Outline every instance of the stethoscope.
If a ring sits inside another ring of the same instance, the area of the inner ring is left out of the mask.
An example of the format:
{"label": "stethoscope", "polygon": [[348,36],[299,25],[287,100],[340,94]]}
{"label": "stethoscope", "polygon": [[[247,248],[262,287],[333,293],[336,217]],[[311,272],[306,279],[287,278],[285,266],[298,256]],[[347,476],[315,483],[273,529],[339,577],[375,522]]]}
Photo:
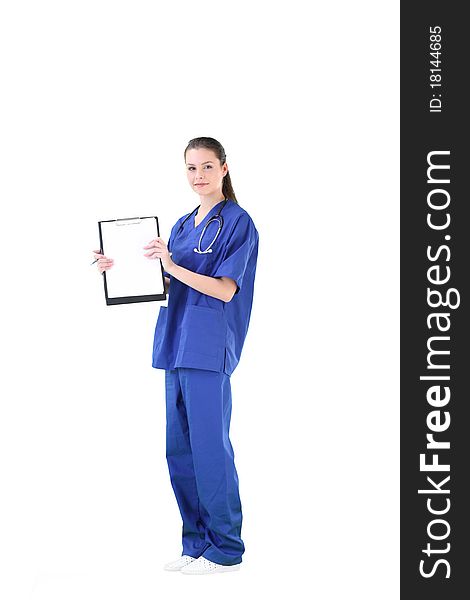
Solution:
{"label": "stethoscope", "polygon": [[[227,199],[225,199],[223,204],[216,215],[211,217],[207,222],[204,227],[201,233],[199,238],[198,247],[194,248],[194,252],[201,254],[212,253],[212,247],[218,236],[219,235],[224,223],[223,218],[220,214],[224,207],[227,202]],[[218,221],[218,228],[216,233],[214,237],[209,245],[205,250],[201,250],[201,245],[205,232],[210,223]],[[182,229],[187,220],[199,209],[200,205],[190,213],[180,225],[177,232],[176,237]]]}

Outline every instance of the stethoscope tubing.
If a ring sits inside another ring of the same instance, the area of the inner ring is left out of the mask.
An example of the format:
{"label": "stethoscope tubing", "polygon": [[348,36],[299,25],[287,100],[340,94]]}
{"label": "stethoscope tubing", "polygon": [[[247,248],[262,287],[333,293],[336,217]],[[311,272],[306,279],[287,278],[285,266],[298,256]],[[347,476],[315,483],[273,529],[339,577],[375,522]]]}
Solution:
{"label": "stethoscope tubing", "polygon": [[[217,214],[210,218],[205,225],[200,235],[198,243],[198,247],[193,249],[195,253],[201,254],[212,253],[212,247],[216,240],[219,235],[224,223],[223,216],[222,218],[221,213],[227,202],[227,199],[225,199],[223,205],[219,210]],[[201,250],[201,244],[206,230],[210,223],[215,222],[216,220],[218,223],[218,228],[216,233],[214,237],[209,245],[205,250]],[[179,234],[187,220],[199,209],[200,205],[190,213],[180,225],[180,226],[175,237]]]}

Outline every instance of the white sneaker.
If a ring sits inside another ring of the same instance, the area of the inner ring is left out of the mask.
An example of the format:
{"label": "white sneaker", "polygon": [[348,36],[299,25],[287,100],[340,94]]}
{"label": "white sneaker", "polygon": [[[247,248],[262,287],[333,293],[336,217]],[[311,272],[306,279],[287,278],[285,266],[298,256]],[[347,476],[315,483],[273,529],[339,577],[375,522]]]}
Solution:
{"label": "white sneaker", "polygon": [[240,569],[240,564],[232,565],[222,565],[211,561],[202,556],[196,560],[181,569],[180,572],[186,574],[210,574],[223,572],[230,571],[235,571]]}
{"label": "white sneaker", "polygon": [[178,559],[168,563],[163,566],[164,570],[171,571],[179,571],[184,567],[190,565],[192,562],[197,560],[197,559],[188,555],[183,555]]}

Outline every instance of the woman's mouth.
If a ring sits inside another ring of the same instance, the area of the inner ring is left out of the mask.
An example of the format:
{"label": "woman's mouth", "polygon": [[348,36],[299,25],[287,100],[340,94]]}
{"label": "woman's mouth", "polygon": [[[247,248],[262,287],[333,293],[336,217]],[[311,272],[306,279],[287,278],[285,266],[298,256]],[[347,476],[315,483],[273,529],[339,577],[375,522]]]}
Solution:
{"label": "woman's mouth", "polygon": [[199,183],[195,184],[195,186],[200,186],[209,185],[206,183]]}

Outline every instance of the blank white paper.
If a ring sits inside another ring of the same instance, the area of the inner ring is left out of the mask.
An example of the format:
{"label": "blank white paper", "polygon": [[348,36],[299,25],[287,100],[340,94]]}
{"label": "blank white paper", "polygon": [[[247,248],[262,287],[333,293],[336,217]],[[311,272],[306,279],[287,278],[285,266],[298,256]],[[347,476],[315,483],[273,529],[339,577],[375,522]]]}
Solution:
{"label": "blank white paper", "polygon": [[164,287],[161,272],[161,259],[151,259],[143,255],[150,250],[142,248],[158,236],[157,225],[155,217],[146,217],[141,219],[132,219],[107,222],[101,222],[101,230],[104,256],[114,259],[114,264],[106,273],[108,297],[112,298],[159,294],[164,294]]}

